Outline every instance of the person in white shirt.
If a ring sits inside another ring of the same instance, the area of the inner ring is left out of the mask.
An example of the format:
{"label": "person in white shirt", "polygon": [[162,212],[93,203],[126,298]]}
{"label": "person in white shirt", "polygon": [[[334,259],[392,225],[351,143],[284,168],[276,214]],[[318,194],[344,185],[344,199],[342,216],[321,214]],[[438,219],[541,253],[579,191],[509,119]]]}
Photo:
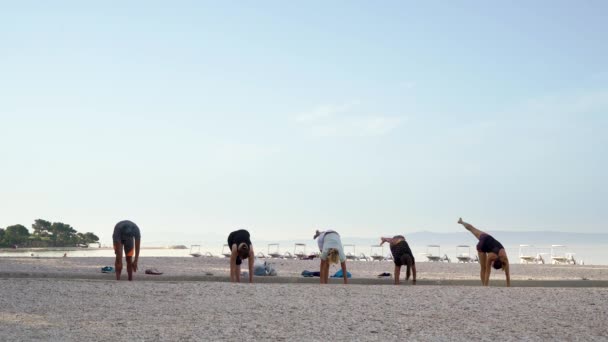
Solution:
{"label": "person in white shirt", "polygon": [[329,268],[330,264],[336,264],[340,262],[344,280],[344,284],[348,283],[346,263],[346,258],[340,237],[338,233],[332,230],[320,231],[318,229],[312,239],[316,239],[321,253],[320,260],[321,258],[320,269],[320,284],[327,284],[329,276]]}

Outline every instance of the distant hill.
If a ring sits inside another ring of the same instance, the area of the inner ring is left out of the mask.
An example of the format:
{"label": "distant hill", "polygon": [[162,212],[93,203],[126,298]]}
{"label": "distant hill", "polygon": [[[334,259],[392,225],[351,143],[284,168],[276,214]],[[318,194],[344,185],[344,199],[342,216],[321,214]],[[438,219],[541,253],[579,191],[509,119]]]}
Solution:
{"label": "distant hill", "polygon": [[[526,231],[522,232],[502,231],[487,231],[504,245],[514,246],[522,244],[538,245],[542,245],[546,246],[554,244],[574,245],[585,244],[608,244],[608,234],[604,233],[582,233],[539,231]],[[472,245],[476,244],[476,239],[471,233],[467,232],[441,233],[424,231],[405,234],[406,239],[413,245],[426,245],[430,244],[451,245],[465,244]],[[349,237],[342,237],[343,243],[350,243],[364,245],[375,244],[380,240],[378,239]]]}

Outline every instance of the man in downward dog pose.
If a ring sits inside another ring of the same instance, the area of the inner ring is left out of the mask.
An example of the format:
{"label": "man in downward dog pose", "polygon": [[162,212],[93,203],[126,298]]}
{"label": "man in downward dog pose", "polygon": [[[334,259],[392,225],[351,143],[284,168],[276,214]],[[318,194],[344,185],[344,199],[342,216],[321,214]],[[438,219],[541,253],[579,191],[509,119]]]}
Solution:
{"label": "man in downward dog pose", "polygon": [[403,235],[397,235],[392,238],[381,237],[381,245],[387,241],[389,244],[395,265],[394,274],[395,274],[394,281],[395,285],[399,284],[401,266],[406,265],[406,281],[408,281],[410,277],[410,270],[412,275],[412,284],[416,285],[416,272],[415,259],[409,246]]}
{"label": "man in downward dog pose", "polygon": [[249,283],[253,282],[254,253],[250,239],[250,235],[247,230],[241,229],[230,233],[228,237],[228,245],[231,250],[230,263],[230,278],[231,282],[240,282],[240,266],[243,259],[248,259],[248,271]]}
{"label": "man in downward dog pose", "polygon": [[128,220],[124,220],[117,223],[114,229],[113,236],[113,244],[116,257],[115,264],[116,280],[120,280],[122,269],[122,258],[123,248],[126,257],[128,280],[132,281],[133,276],[132,273],[137,271],[138,265],[138,260],[140,249],[140,238],[141,240],[140,230],[136,224]]}
{"label": "man in downward dog pose", "polygon": [[476,228],[470,224],[463,221],[461,217],[457,222],[462,225],[474,235],[479,241],[477,245],[477,249],[479,258],[479,263],[481,268],[480,275],[483,286],[488,286],[492,266],[495,270],[502,269],[505,273],[507,287],[510,287],[510,280],[509,263],[506,252],[502,244],[495,239],[490,235]]}

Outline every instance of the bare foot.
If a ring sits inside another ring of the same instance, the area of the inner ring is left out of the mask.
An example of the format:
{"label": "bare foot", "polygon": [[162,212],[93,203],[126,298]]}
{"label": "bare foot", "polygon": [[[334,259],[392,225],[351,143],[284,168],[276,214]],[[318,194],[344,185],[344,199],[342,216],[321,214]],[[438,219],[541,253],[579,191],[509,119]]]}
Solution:
{"label": "bare foot", "polygon": [[463,223],[463,222],[462,218],[459,218],[458,222],[456,223],[461,224]]}

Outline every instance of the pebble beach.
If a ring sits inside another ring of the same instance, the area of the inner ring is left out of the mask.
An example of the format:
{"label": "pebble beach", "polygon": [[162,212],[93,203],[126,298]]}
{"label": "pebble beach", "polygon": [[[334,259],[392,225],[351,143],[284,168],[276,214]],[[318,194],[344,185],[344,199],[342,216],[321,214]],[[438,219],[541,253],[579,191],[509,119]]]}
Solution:
{"label": "pebble beach", "polygon": [[[278,272],[277,277],[254,277],[254,284],[232,284],[228,282],[228,260],[220,258],[141,258],[133,282],[114,280],[114,274],[101,274],[101,267],[113,264],[113,258],[0,258],[0,332],[4,341],[102,341],[127,339],[137,341],[234,341],[247,339],[288,341],[345,341],[358,340],[381,341],[413,340],[424,341],[559,340],[608,341],[608,266],[512,265],[512,288],[505,288],[502,272],[494,272],[490,287],[479,287],[478,264],[418,263],[418,284],[392,285],[392,279],[377,279],[377,274],[394,271],[392,262],[348,262],[348,269],[354,276],[346,287],[339,279],[320,287],[317,278],[304,278],[299,275],[303,270],[318,271],[318,260],[268,260]],[[163,275],[147,275],[142,271],[152,267],[162,271]]]}

